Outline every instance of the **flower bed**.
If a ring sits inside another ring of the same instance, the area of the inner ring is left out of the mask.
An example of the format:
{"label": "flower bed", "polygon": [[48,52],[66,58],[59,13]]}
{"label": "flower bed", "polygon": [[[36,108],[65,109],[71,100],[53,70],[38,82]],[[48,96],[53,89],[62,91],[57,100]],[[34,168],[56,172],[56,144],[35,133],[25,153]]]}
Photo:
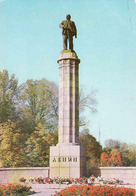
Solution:
{"label": "flower bed", "polygon": [[[37,178],[31,178],[29,179],[29,183],[33,183],[46,184],[73,184],[71,183],[76,184],[85,184],[87,183],[87,179],[86,177],[76,178],[71,178],[63,177],[51,178],[47,177],[45,178],[39,177]],[[20,182],[20,179],[19,180]]]}
{"label": "flower bed", "polygon": [[100,177],[98,176],[97,178],[93,175],[88,178],[84,177],[79,178],[75,178],[59,177],[53,178],[45,177],[47,178],[39,177],[38,177],[27,179],[23,177],[22,176],[19,180],[19,182],[28,183],[28,182],[30,183],[47,184],[68,184],[66,185],[71,184],[87,184],[92,185],[94,183],[108,185],[120,185],[124,182],[122,180],[116,179],[115,178],[111,179],[105,179],[104,177]]}
{"label": "flower bed", "polygon": [[25,182],[27,180],[23,177],[19,179],[19,182]]}
{"label": "flower bed", "polygon": [[111,179],[107,179],[101,176],[102,177],[98,176],[96,179],[96,182],[100,182],[101,184],[101,182],[106,185],[118,185],[116,184],[120,185],[123,184],[123,181],[115,178]]}
{"label": "flower bed", "polygon": [[120,196],[118,195],[125,196],[135,196],[135,189],[125,188],[121,187],[119,188],[115,187],[103,186],[92,186],[82,185],[76,186],[78,185],[73,185],[73,186],[66,188],[63,190],[55,194],[54,196],[71,196],[69,195],[78,196],[85,196],[83,195],[90,196]]}
{"label": "flower bed", "polygon": [[103,180],[103,184],[112,184],[110,185],[114,184],[112,185],[117,184],[122,184],[123,182],[123,181],[118,179],[112,178],[114,179],[107,179]]}
{"label": "flower bed", "polygon": [[5,196],[9,195],[16,196],[22,196],[29,195],[34,193],[34,191],[29,190],[32,188],[30,187],[24,186],[16,184],[10,184],[8,185],[0,185],[0,196]]}

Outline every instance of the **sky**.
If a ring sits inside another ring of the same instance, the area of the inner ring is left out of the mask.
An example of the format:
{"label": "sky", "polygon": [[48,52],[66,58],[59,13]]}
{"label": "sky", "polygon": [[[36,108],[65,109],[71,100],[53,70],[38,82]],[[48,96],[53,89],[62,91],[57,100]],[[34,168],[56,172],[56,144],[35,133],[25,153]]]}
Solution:
{"label": "sky", "polygon": [[88,127],[92,135],[104,145],[105,140],[110,139],[119,140],[131,144],[136,142],[136,0],[56,0],[0,0],[0,72],[4,69],[8,70],[9,74],[14,74],[18,80],[19,84],[26,82],[27,79],[40,79],[45,78],[58,84],[59,78],[59,72],[57,60],[62,49],[62,34],[59,25],[65,18],[68,13],[77,26],[77,39],[74,39],[74,49],[81,61],[79,71],[79,78],[80,88],[84,88],[84,93],[89,93],[92,89],[96,89],[96,98],[98,103],[96,115],[86,111],[86,119],[91,121]]}

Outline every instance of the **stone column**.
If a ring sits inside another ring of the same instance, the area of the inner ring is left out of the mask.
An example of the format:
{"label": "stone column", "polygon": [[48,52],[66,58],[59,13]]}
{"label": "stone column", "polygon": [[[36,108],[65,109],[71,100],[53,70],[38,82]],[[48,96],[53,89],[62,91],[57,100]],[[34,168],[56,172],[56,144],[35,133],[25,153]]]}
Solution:
{"label": "stone column", "polygon": [[65,50],[61,52],[60,57],[58,61],[59,65],[59,142],[60,144],[65,143],[79,144],[79,63],[80,61],[77,56],[75,52],[70,52],[69,50]]}
{"label": "stone column", "polygon": [[63,50],[60,55],[60,57],[58,61],[59,65],[59,131],[59,143],[55,146],[50,146],[50,177],[61,177],[78,178],[85,175],[85,166],[86,162],[85,157],[85,149],[80,145],[79,140],[79,65],[80,61],[77,56],[75,52],[70,50]]}

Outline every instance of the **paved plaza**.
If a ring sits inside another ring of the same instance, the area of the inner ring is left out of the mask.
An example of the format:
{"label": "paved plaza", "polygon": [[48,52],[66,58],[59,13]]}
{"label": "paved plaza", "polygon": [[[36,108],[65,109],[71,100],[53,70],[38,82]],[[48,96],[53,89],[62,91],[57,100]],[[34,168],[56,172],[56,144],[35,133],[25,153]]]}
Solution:
{"label": "paved plaza", "polygon": [[57,190],[58,191],[59,191],[62,189],[43,189],[36,191],[36,193],[32,195],[35,196],[50,196],[55,194]]}
{"label": "paved plaza", "polygon": [[[68,185],[63,185],[65,184],[60,185],[56,184],[53,189],[52,186],[48,185],[40,184],[42,185],[38,184],[40,185],[32,185],[32,191],[33,189],[36,193],[32,195],[35,196],[52,196],[50,195],[54,196],[55,193],[60,191],[64,189],[65,187],[72,186],[72,184]],[[122,187],[121,186],[128,188],[132,188],[136,189],[136,185],[132,184],[134,185],[130,184],[125,184],[121,185],[118,185],[118,187]],[[94,184],[97,185],[99,184]]]}
{"label": "paved plaza", "polygon": [[27,185],[32,187],[32,191],[33,189],[36,193],[32,195],[41,196],[49,196],[53,195],[57,192],[62,190],[69,186],[72,186],[72,184],[68,185],[62,184],[61,185],[57,184],[34,184],[30,185],[31,184]]}

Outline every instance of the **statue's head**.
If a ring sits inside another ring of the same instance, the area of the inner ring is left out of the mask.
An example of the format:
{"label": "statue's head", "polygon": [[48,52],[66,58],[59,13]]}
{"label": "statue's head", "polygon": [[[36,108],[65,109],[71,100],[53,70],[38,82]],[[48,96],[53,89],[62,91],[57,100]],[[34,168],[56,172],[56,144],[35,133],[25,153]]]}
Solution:
{"label": "statue's head", "polygon": [[68,14],[66,17],[67,20],[70,20],[71,19],[71,15]]}

